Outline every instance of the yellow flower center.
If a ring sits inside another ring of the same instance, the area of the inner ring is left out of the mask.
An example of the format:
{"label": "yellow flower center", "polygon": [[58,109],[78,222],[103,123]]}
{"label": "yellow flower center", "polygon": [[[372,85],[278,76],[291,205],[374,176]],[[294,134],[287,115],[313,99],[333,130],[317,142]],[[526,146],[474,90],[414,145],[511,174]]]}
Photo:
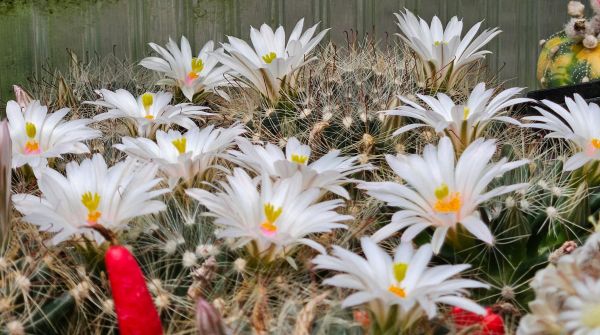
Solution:
{"label": "yellow flower center", "polygon": [[467,120],[470,113],[470,108],[468,107],[464,107],[463,112],[463,120]]}
{"label": "yellow flower center", "polygon": [[308,156],[304,155],[294,154],[292,154],[291,159],[292,162],[299,164],[306,164],[306,163],[308,160]]}
{"label": "yellow flower center", "polygon": [[600,139],[596,138],[593,138],[591,141],[591,145],[596,149],[600,149]]}
{"label": "yellow flower center", "polygon": [[100,200],[100,195],[97,193],[85,192],[81,197],[81,201],[88,211],[87,220],[87,224],[96,224],[101,216],[101,212],[97,210],[99,206]]}
{"label": "yellow flower center", "polygon": [[441,213],[446,213],[459,212],[462,204],[459,192],[450,193],[449,189],[447,184],[443,183],[440,187],[436,188],[434,192],[437,200],[434,206],[434,210]]}
{"label": "yellow flower center", "polygon": [[30,139],[26,142],[24,150],[26,154],[36,154],[41,152],[40,148],[39,143],[35,138],[37,131],[36,126],[32,123],[31,122],[27,122],[25,126],[26,135]]}
{"label": "yellow flower center", "polygon": [[282,213],[282,207],[276,208],[272,203],[265,203],[264,206],[264,211],[266,219],[260,226],[261,231],[268,236],[272,236],[276,233],[277,229],[275,222]]}
{"label": "yellow flower center", "polygon": [[594,304],[596,305],[589,306],[585,308],[584,309],[581,318],[581,322],[586,326],[593,329],[600,328],[600,304]]}
{"label": "yellow flower center", "polygon": [[187,139],[184,137],[177,139],[172,141],[172,143],[178,151],[180,155],[186,152],[186,145]]}
{"label": "yellow flower center", "polygon": [[262,56],[262,60],[263,59],[265,63],[270,64],[277,56],[275,52],[270,52]]}
{"label": "yellow flower center", "polygon": [[388,289],[388,291],[392,293],[401,298],[405,298],[406,297],[406,293],[405,290],[401,288],[396,285],[390,285]]}

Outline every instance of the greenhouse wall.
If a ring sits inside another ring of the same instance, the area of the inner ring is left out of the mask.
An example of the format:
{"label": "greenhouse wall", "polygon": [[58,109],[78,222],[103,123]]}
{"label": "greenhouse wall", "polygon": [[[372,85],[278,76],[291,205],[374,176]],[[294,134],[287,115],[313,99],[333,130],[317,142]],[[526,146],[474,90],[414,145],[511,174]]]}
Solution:
{"label": "greenhouse wall", "polygon": [[539,41],[560,29],[566,20],[566,0],[316,0],[306,1],[284,0],[123,0],[45,1],[10,1],[0,5],[0,40],[4,46],[0,50],[0,57],[3,61],[0,70],[0,99],[6,101],[10,96],[12,83],[23,83],[32,73],[39,73],[45,66],[63,68],[68,64],[69,58],[66,49],[72,50],[81,57],[102,56],[113,53],[118,57],[139,60],[150,51],[146,44],[151,41],[163,44],[171,37],[187,36],[196,47],[210,39],[222,41],[227,34],[248,38],[249,26],[258,26],[263,23],[282,24],[289,29],[304,16],[308,24],[319,22],[325,27],[332,28],[329,38],[338,43],[344,43],[351,32],[373,35],[383,43],[397,41],[394,13],[406,7],[429,21],[436,14],[445,22],[455,15],[463,18],[467,27],[483,19],[483,27],[500,27],[503,31],[499,38],[492,41],[489,48],[493,53],[489,59],[490,71],[500,70],[499,76],[513,85],[536,87],[535,70]]}

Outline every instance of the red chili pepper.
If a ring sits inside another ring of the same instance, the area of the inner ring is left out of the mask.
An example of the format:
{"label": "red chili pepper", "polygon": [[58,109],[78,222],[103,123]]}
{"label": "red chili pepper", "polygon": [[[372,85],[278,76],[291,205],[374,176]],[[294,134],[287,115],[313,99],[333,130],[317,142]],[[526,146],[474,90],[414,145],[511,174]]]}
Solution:
{"label": "red chili pepper", "polygon": [[479,330],[469,333],[473,335],[505,335],[503,318],[501,316],[492,312],[491,308],[487,307],[486,310],[486,314],[482,316],[462,309],[458,307],[453,307],[451,313],[455,324],[458,329],[480,325]]}
{"label": "red chili pepper", "polygon": [[151,296],[147,288],[143,274],[137,262],[128,249],[123,246],[117,245],[111,245],[105,255],[105,262],[112,293],[119,326],[119,331],[120,335],[163,335],[161,322]]}

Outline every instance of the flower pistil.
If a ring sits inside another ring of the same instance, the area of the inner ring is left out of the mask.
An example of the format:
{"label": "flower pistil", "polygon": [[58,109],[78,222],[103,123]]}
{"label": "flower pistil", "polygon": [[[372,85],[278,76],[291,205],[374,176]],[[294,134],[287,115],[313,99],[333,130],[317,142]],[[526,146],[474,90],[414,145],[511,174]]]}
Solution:
{"label": "flower pistil", "polygon": [[265,63],[270,64],[277,56],[275,52],[270,52],[262,56],[262,60],[263,59]]}
{"label": "flower pistil", "polygon": [[96,224],[101,216],[102,213],[98,209],[101,197],[98,193],[85,192],[81,197],[81,201],[88,211],[87,219],[87,223],[91,225],[92,224]]}
{"label": "flower pistil", "polygon": [[272,236],[276,233],[277,229],[275,222],[278,218],[282,212],[282,207],[276,208],[272,203],[266,203],[264,206],[265,220],[260,226],[261,231],[267,236]]}
{"label": "flower pistil", "polygon": [[308,160],[308,156],[304,155],[296,154],[292,154],[291,157],[291,161],[298,164],[306,164]]}
{"label": "flower pistil", "polygon": [[28,138],[28,140],[25,145],[25,149],[24,150],[26,154],[39,154],[41,151],[39,144],[39,143],[35,138],[37,131],[36,127],[33,123],[29,122],[27,122],[25,126],[26,134]]}

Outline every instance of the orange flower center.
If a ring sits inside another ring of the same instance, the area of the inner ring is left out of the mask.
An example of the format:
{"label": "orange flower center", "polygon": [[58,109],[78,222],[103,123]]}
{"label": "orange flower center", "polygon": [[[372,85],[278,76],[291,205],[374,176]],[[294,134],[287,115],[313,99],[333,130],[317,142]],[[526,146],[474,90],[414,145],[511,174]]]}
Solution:
{"label": "orange flower center", "polygon": [[266,221],[261,224],[261,230],[265,235],[269,235],[270,236],[275,234],[277,230],[277,226],[275,226],[272,222]]}
{"label": "orange flower center", "polygon": [[434,206],[434,210],[441,213],[449,213],[456,212],[460,211],[462,205],[459,193],[453,193],[445,199],[440,200],[436,201]]}
{"label": "orange flower center", "polygon": [[596,138],[593,138],[591,141],[591,145],[596,149],[600,149],[600,139]]}
{"label": "orange flower center", "polygon": [[436,188],[434,192],[437,200],[434,205],[434,211],[441,213],[456,213],[460,211],[462,204],[459,192],[450,193],[449,189],[447,184],[443,183],[440,187]]}
{"label": "orange flower center", "polygon": [[93,224],[97,223],[102,214],[101,213],[100,211],[91,211],[93,212],[89,212],[87,216],[87,223],[89,224]]}
{"label": "orange flower center", "polygon": [[26,154],[37,154],[41,152],[39,145],[39,143],[35,140],[30,140],[26,142],[24,151],[25,151]]}
{"label": "orange flower center", "polygon": [[200,77],[199,76],[196,72],[191,71],[191,72],[188,73],[187,77],[188,81],[192,81]]}
{"label": "orange flower center", "polygon": [[388,289],[388,291],[392,293],[401,298],[405,298],[406,297],[406,293],[405,290],[395,285],[390,285]]}

